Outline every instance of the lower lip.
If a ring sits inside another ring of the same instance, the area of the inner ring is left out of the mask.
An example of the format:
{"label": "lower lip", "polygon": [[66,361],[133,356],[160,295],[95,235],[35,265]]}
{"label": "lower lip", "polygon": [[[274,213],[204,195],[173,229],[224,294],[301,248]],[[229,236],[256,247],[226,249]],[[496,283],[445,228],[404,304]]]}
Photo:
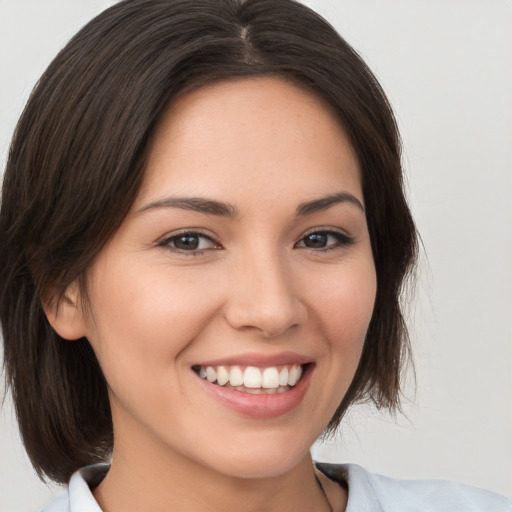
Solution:
{"label": "lower lip", "polygon": [[200,381],[206,391],[225,406],[242,415],[257,418],[274,418],[285,414],[293,410],[301,404],[308,388],[313,368],[313,365],[308,365],[304,372],[301,379],[294,387],[287,391],[282,393],[268,394],[251,394],[220,386],[211,383],[207,380],[197,377]]}

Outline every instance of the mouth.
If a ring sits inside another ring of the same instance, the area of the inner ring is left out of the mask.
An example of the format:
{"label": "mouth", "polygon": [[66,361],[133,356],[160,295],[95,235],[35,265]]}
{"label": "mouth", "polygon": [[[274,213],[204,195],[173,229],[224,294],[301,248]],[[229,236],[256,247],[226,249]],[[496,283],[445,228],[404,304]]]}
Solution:
{"label": "mouth", "polygon": [[295,363],[264,367],[233,365],[212,365],[205,366],[197,365],[192,367],[193,371],[201,378],[219,387],[233,390],[249,394],[268,395],[285,393],[291,390],[300,382],[311,363],[302,364],[302,365]]}

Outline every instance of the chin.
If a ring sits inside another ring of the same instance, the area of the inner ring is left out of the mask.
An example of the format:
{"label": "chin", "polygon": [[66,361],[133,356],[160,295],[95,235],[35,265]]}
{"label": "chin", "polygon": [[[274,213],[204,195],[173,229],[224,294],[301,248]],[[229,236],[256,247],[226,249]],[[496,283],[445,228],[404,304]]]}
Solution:
{"label": "chin", "polygon": [[200,463],[209,466],[216,472],[233,477],[247,479],[262,479],[279,477],[291,471],[303,461],[310,459],[310,443],[290,443],[295,436],[287,434],[285,439],[278,439],[271,441],[271,434],[262,432],[259,441],[254,440],[243,443],[234,443],[222,446],[222,453],[211,451],[208,455],[208,460],[203,459]]}

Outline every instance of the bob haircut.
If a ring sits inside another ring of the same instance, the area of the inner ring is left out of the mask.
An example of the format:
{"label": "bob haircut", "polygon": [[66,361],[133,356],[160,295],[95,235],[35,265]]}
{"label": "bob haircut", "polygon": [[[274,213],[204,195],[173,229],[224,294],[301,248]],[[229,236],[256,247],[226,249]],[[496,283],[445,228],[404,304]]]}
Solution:
{"label": "bob haircut", "polygon": [[105,379],[87,338],[73,341],[62,340],[49,325],[41,304],[60,299],[70,283],[77,282],[86,301],[86,274],[99,252],[120,226],[141,187],[151,137],[165,108],[181,94],[219,81],[258,76],[277,76],[322,98],[338,118],[356,153],[360,167],[367,220],[378,282],[376,300],[360,363],[352,384],[326,430],[332,433],[350,404],[367,400],[395,412],[400,407],[402,366],[408,353],[409,342],[400,304],[403,288],[417,254],[417,233],[403,193],[400,140],[392,110],[378,82],[362,60],[325,20],[308,8],[292,0],[125,0],[111,7],[87,24],[55,58],[36,85],[15,131],[5,172],[0,218],[0,318],[2,325],[7,386],[11,389],[24,445],[39,476],[65,483],[79,467],[108,459],[113,446],[113,428]]}

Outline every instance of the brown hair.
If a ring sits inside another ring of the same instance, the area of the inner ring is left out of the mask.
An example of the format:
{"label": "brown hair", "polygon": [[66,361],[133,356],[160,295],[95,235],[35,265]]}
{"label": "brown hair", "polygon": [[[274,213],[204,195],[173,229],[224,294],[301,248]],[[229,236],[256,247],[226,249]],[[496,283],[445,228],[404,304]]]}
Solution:
{"label": "brown hair", "polygon": [[401,368],[409,344],[399,302],[405,279],[414,262],[417,249],[416,231],[403,192],[399,137],[392,111],[378,82],[362,60],[325,20],[294,0],[126,0],[110,8],[86,25],[56,57],[35,87],[14,134],[4,179],[0,218],[0,318],[3,328],[5,376],[11,389],[25,447],[39,476],[65,483],[77,468],[109,457],[114,439],[106,383],[88,340],[65,341],[49,326],[40,300],[62,293],[75,279],[84,285],[84,276],[99,251],[119,227],[138,192],[144,172],[149,140],[167,104],[183,91],[232,77],[274,75],[305,86],[328,102],[340,120],[359,158],[366,212],[378,282],[376,302],[356,376],[327,429],[334,430],[350,403],[367,399],[392,410],[399,406]]}

